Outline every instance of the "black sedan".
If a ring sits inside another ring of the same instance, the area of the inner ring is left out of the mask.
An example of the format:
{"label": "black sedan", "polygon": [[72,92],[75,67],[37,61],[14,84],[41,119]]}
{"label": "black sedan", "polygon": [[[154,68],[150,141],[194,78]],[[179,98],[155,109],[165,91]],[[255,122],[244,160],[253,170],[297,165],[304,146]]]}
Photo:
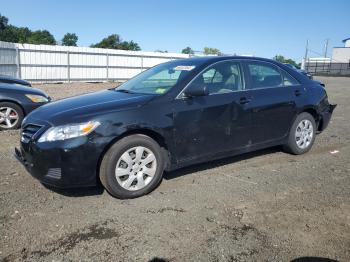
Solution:
{"label": "black sedan", "polygon": [[204,57],[171,61],[151,68],[116,88],[66,99],[50,103],[36,110],[27,117],[22,125],[21,148],[15,150],[17,158],[22,162],[30,173],[44,184],[64,188],[96,185],[100,181],[110,194],[119,198],[134,198],[151,192],[160,182],[164,171],[169,171],[189,165],[278,145],[283,145],[285,150],[293,154],[304,154],[313,146],[316,135],[327,127],[335,106],[329,104],[325,89],[320,85],[285,65],[269,59],[241,57]]}
{"label": "black sedan", "polygon": [[37,89],[30,87],[27,85],[18,84],[21,82],[2,82],[0,79],[0,130],[5,130],[16,129],[20,127],[22,122],[23,118],[32,111],[40,106],[45,104],[50,101],[50,98],[43,92]]}

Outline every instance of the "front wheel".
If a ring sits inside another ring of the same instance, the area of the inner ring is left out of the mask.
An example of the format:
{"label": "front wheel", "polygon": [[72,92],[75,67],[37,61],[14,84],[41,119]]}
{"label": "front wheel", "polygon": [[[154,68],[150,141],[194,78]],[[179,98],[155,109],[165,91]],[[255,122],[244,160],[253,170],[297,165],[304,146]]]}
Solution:
{"label": "front wheel", "polygon": [[120,199],[133,198],[141,196],[149,193],[158,185],[162,178],[165,163],[161,148],[154,140],[147,136],[139,134],[128,136],[120,140],[111,147],[106,153],[101,163],[100,170],[100,180],[103,185],[110,194]]}
{"label": "front wheel", "polygon": [[306,153],[310,150],[314,142],[316,133],[316,125],[314,117],[310,114],[306,112],[302,112],[304,113],[299,114],[295,120],[290,130],[290,135],[289,133],[288,141],[284,148],[287,152],[297,155]]}
{"label": "front wheel", "polygon": [[24,117],[24,115],[23,111],[20,106],[16,104],[8,102],[1,102],[0,105],[0,130],[7,130],[18,129],[20,126]]}

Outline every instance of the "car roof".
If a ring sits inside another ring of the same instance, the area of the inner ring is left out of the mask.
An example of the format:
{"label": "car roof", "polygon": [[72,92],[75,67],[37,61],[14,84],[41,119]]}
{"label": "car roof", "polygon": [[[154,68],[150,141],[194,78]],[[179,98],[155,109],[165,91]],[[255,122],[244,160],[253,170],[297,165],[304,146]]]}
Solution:
{"label": "car roof", "polygon": [[192,60],[193,62],[200,63],[207,63],[214,62],[231,59],[244,60],[255,60],[267,62],[271,62],[276,63],[276,61],[274,60],[260,57],[244,56],[205,56],[203,57],[192,57],[184,59],[180,59],[178,60],[190,61]]}
{"label": "car roof", "polygon": [[310,80],[307,77],[302,74],[298,73],[298,71],[303,71],[299,69],[296,70],[290,67],[275,60],[260,57],[250,56],[205,56],[203,57],[194,57],[183,59],[173,60],[169,62],[178,61],[186,61],[187,64],[193,61],[193,63],[208,66],[213,63],[221,61],[230,60],[246,60],[266,62],[271,63],[280,67],[284,70],[286,71],[299,81],[299,82],[304,83]]}

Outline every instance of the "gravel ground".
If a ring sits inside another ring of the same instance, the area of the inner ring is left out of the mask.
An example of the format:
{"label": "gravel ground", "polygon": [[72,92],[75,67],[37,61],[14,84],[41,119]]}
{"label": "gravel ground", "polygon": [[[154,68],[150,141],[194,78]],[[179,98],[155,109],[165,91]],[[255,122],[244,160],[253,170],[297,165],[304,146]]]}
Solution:
{"label": "gravel ground", "polygon": [[[0,261],[7,261],[201,261],[289,261],[306,257],[318,257],[335,259],[341,261],[350,261],[350,102],[350,78],[318,78],[326,83],[331,102],[338,104],[328,129],[317,137],[313,149],[304,156],[294,156],[281,152],[279,147],[186,168],[167,174],[159,187],[152,194],[133,200],[119,200],[113,198],[101,188],[66,191],[51,191],[30,176],[12,156],[14,146],[18,144],[19,131],[0,132]],[[97,84],[75,83],[75,84],[38,85],[55,99],[98,90],[117,85],[112,83]],[[340,152],[332,154],[335,149]]]}

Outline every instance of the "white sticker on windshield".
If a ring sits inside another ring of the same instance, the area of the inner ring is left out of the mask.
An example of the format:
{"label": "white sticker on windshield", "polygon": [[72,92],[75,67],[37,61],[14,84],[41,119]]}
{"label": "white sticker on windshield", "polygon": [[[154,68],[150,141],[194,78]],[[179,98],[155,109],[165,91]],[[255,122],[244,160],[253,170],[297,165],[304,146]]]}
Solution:
{"label": "white sticker on windshield", "polygon": [[177,66],[173,69],[175,70],[182,71],[190,71],[196,67],[194,66]]}

